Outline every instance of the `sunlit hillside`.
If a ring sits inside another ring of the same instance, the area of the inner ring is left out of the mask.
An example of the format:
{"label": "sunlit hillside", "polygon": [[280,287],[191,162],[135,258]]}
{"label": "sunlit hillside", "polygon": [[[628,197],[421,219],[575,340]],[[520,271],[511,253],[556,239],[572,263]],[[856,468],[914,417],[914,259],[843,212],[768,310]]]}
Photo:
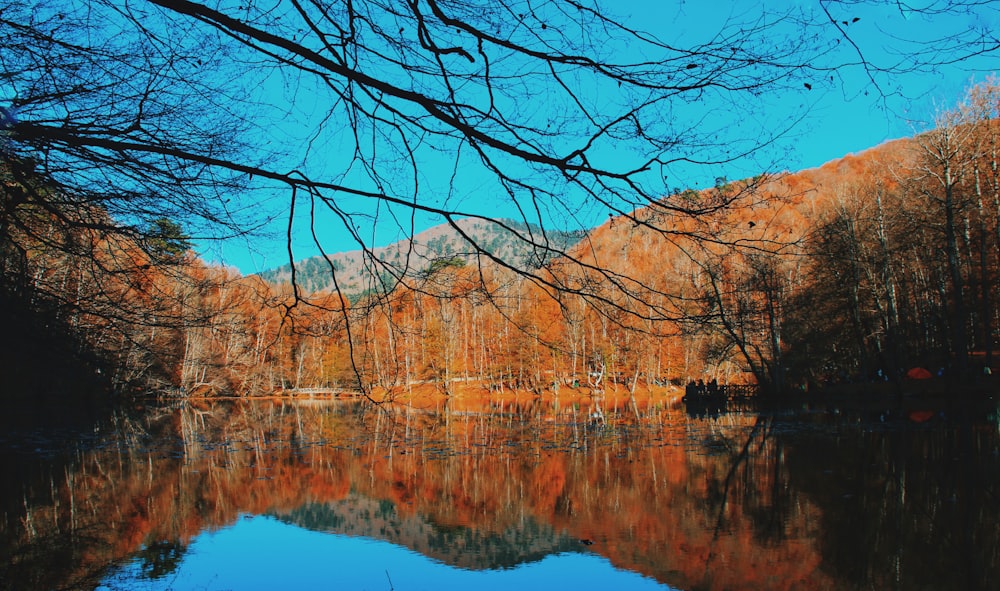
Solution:
{"label": "sunlit hillside", "polygon": [[[818,168],[720,183],[709,190],[673,195],[627,215],[612,217],[569,252],[588,266],[590,276],[609,277],[620,286],[606,291],[609,308],[621,323],[643,335],[652,332],[681,344],[689,375],[704,374],[726,380],[746,377],[787,387],[791,376],[798,388],[827,381],[833,376],[866,375],[877,367],[897,369],[908,364],[925,363],[934,353],[913,343],[914,348],[887,359],[883,340],[892,329],[885,318],[887,306],[894,306],[893,322],[904,322],[904,294],[891,285],[873,286],[878,274],[886,271],[897,256],[896,272],[914,272],[914,277],[897,279],[909,287],[914,314],[929,294],[945,290],[928,283],[930,276],[944,273],[910,266],[903,253],[933,254],[922,262],[940,261],[939,214],[932,209],[921,169],[927,161],[926,138],[897,140],[830,162]],[[995,215],[980,200],[979,211],[963,208],[964,250],[973,266],[972,250],[983,247],[967,232],[976,215]],[[839,250],[832,250],[831,233],[840,237]],[[863,333],[841,341],[853,328]],[[894,302],[880,301],[889,290]],[[995,262],[987,269],[977,272],[995,273]],[[938,316],[948,302],[938,301]],[[883,250],[873,254],[872,240]],[[926,292],[916,290],[919,281]]]}
{"label": "sunlit hillside", "polygon": [[[259,394],[351,391],[380,396],[429,391],[446,398],[464,392],[502,401],[511,391],[533,396],[563,394],[569,400],[674,396],[690,381],[757,384],[775,392],[795,392],[844,383],[899,380],[914,366],[962,380],[981,374],[992,362],[997,335],[1000,188],[997,149],[1000,129],[992,118],[941,127],[838,159],[815,169],[716,182],[710,189],[681,191],[609,220],[583,235],[550,232],[502,221],[460,220],[384,248],[297,263],[294,291],[288,269],[251,277],[207,264],[183,252],[187,241],[178,225],[164,219],[141,240],[114,239],[70,215],[53,215],[24,204],[14,208],[4,263],[6,313],[28,340],[3,354],[8,367],[39,367],[17,375],[55,376],[47,350],[96,369],[83,371],[116,389],[194,394]],[[50,378],[10,381],[11,391],[53,390]],[[73,214],[96,219],[104,214],[95,208]]]}

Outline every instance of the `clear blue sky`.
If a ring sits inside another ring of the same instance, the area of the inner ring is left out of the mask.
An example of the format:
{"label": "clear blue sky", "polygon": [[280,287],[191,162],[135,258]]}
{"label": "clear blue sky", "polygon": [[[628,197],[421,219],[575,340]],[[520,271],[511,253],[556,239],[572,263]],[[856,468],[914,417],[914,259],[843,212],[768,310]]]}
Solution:
{"label": "clear blue sky", "polygon": [[[826,162],[927,128],[936,111],[954,106],[971,83],[1000,68],[997,51],[944,66],[894,75],[868,70],[857,63],[859,50],[876,67],[902,66],[922,48],[914,44],[954,34],[970,35],[980,31],[1000,31],[997,7],[979,7],[945,17],[902,11],[896,2],[870,2],[878,6],[809,2],[727,2],[627,0],[608,4],[632,26],[649,31],[672,45],[687,46],[708,39],[738,23],[762,23],[795,36],[798,25],[793,20],[775,24],[759,16],[763,9],[773,14],[800,9],[812,15],[813,28],[801,28],[802,35],[819,34],[831,49],[817,61],[818,66],[841,65],[836,71],[819,70],[796,90],[758,97],[754,107],[743,112],[738,104],[680,104],[666,116],[682,125],[717,125],[719,135],[745,133],[736,129],[746,122],[750,129],[781,130],[795,121],[773,144],[724,166],[675,166],[669,172],[677,187],[702,187],[720,175],[734,180],[769,170],[798,170],[819,166]],[[500,217],[516,217],[516,210],[492,194],[496,186],[477,183],[475,175],[449,187],[450,160],[428,155],[422,163],[420,198]],[[314,105],[308,88],[298,88],[286,124],[273,142],[286,142],[301,166],[349,180],[328,157],[332,153],[349,148],[354,137],[337,136],[331,124],[320,149],[295,152],[318,124],[322,109]],[[209,244],[202,252],[208,260],[225,262],[248,274],[285,264],[288,258],[284,235],[286,218],[271,224],[271,236]],[[407,227],[408,221],[389,220],[389,209],[358,205],[369,217],[356,219],[361,236],[370,246],[380,246],[400,238],[399,226]],[[327,252],[356,249],[339,220],[321,216],[317,231]],[[318,253],[304,224],[300,224],[292,242],[296,261]],[[581,207],[581,222],[596,225],[607,219],[607,208]],[[414,222],[417,231],[441,221],[418,217]],[[396,174],[406,175],[389,166],[381,172],[390,184]],[[288,101],[287,89],[275,94],[274,101]],[[260,206],[282,211],[283,200]],[[944,47],[937,46],[939,59],[951,59]],[[824,5],[837,22],[837,26],[825,19]],[[524,108],[543,110],[545,105],[527,103]],[[621,156],[611,151],[603,153],[612,161]]]}

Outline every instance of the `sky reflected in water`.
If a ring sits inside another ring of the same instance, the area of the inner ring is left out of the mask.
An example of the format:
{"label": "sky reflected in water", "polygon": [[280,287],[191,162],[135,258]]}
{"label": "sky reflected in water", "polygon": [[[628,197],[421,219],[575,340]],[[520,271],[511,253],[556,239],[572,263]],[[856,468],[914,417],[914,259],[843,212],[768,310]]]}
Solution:
{"label": "sky reflected in water", "polygon": [[97,591],[114,591],[127,589],[183,591],[307,589],[428,590],[465,590],[590,589],[668,590],[672,588],[638,574],[614,568],[607,559],[592,553],[561,553],[508,569],[475,571],[452,567],[400,546],[377,540],[311,531],[265,516],[242,516],[233,526],[202,534],[192,541],[176,570],[158,579],[148,578],[141,560],[136,559],[107,577]]}
{"label": "sky reflected in water", "polygon": [[86,437],[33,433],[0,441],[0,591],[87,589],[205,591],[272,589],[462,590],[599,589],[666,589],[712,591],[905,589],[909,591],[996,590],[1000,581],[1000,433],[996,408],[962,408],[944,400],[941,406],[849,409],[820,406],[764,412],[706,413],[674,408],[650,409],[640,418],[623,412],[598,425],[576,415],[402,411],[394,415],[353,404],[302,406],[281,401],[180,404],[125,416]]}

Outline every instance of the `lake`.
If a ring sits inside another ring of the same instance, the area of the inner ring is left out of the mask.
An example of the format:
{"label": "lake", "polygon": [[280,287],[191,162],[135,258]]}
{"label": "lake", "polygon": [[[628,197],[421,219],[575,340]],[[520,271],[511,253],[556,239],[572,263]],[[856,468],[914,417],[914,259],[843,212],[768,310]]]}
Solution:
{"label": "lake", "polygon": [[640,589],[713,590],[1000,589],[1000,436],[995,405],[912,400],[865,408],[816,401],[766,410],[651,408],[609,413],[599,421],[576,409],[506,408],[483,412],[372,406],[354,401],[202,401],[121,409],[85,428],[10,428],[0,436],[3,459],[0,589],[200,590],[289,589]]}

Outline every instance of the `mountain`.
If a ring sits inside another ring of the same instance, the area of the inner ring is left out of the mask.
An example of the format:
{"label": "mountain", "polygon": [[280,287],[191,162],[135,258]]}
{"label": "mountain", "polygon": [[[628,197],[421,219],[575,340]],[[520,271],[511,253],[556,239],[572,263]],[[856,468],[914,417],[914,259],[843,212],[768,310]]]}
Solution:
{"label": "mountain", "polygon": [[[345,295],[355,296],[371,290],[379,280],[385,285],[392,285],[401,277],[415,277],[441,265],[462,265],[488,261],[495,257],[518,267],[538,268],[583,238],[584,232],[550,230],[510,220],[490,220],[463,218],[455,221],[453,225],[446,223],[430,228],[410,238],[368,251],[360,250],[311,257],[295,263],[295,282],[307,293],[334,289],[334,276],[330,267],[336,272],[336,284]],[[292,276],[290,264],[258,274],[262,279],[275,284],[290,283]]]}

